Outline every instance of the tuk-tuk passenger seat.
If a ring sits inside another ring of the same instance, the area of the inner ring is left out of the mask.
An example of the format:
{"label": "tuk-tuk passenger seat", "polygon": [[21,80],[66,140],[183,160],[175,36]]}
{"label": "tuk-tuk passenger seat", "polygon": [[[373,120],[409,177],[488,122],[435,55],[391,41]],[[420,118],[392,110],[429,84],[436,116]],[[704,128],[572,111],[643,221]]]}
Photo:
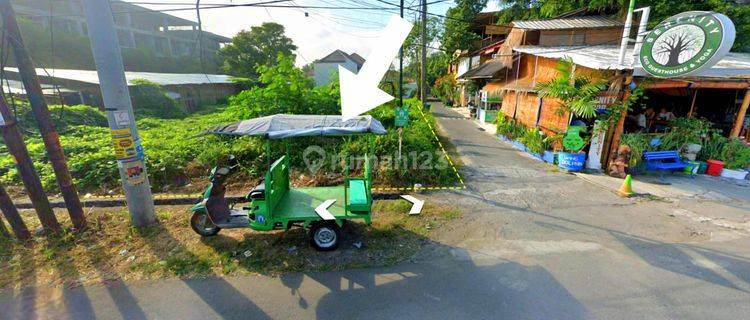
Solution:
{"label": "tuk-tuk passenger seat", "polygon": [[266,189],[265,185],[265,181],[261,181],[261,183],[252,189],[249,193],[248,198],[252,200],[253,199],[265,199],[265,193]]}

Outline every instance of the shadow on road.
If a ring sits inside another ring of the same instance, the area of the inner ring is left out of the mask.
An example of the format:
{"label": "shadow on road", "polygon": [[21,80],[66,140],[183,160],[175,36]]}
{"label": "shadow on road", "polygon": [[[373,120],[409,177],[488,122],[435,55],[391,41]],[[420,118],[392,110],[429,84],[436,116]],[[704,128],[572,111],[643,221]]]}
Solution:
{"label": "shadow on road", "polygon": [[[646,238],[612,229],[541,212],[528,208],[515,206],[490,200],[473,193],[461,193],[462,196],[472,197],[486,204],[496,207],[546,218],[551,220],[606,232],[612,236],[648,264],[657,268],[746,293],[750,292],[746,289],[750,283],[750,259],[718,251],[683,243],[672,244]],[[570,229],[562,225],[547,222],[540,222],[547,228]],[[739,281],[743,287],[738,286]]]}
{"label": "shadow on road", "polygon": [[582,304],[544,268],[537,266],[525,266],[512,262],[507,262],[479,267],[469,260],[462,261],[446,260],[438,264],[406,264],[385,269],[353,270],[337,273],[309,274],[304,277],[326,286],[331,291],[318,301],[315,315],[321,319],[347,319],[372,317],[390,319],[533,319],[579,319],[592,318]]}
{"label": "shadow on road", "polygon": [[[217,314],[224,319],[248,319],[249,315],[254,319],[271,319],[259,307],[244,294],[238,290],[224,279],[217,275],[212,277],[210,285],[205,285],[200,281],[195,281],[187,280],[183,282],[196,294]],[[175,249],[174,246],[181,244],[169,232],[163,225],[159,224],[150,228],[148,232],[155,232],[166,236],[166,240],[161,238],[160,241],[151,241],[147,244],[152,248],[153,253],[157,255]],[[196,261],[198,259],[188,250],[183,250],[192,256],[186,259]],[[163,256],[159,259],[165,260],[169,257]],[[143,238],[153,240],[152,236]],[[189,314],[189,310],[184,311]]]}

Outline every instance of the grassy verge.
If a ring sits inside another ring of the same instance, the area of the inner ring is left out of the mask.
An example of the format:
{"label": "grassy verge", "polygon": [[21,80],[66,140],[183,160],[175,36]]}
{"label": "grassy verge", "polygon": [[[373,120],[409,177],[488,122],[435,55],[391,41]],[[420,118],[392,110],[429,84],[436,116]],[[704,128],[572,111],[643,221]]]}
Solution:
{"label": "grassy verge", "polygon": [[[282,232],[259,233],[246,229],[222,230],[217,237],[201,238],[191,230],[188,221],[189,215],[185,206],[159,207],[159,225],[141,231],[130,227],[128,215],[124,209],[96,209],[88,213],[89,228],[80,233],[67,233],[53,237],[38,237],[26,244],[0,238],[0,288],[33,285],[73,286],[100,283],[115,279],[136,280],[176,277],[187,278],[214,276],[253,274],[277,275],[284,272],[299,271],[319,271],[389,265],[409,259],[424,245],[428,243],[431,232],[461,215],[456,208],[439,207],[427,204],[420,216],[408,216],[410,204],[401,200],[376,201],[371,227],[357,223],[346,224],[345,240],[337,251],[324,253],[316,251],[309,246],[306,231],[299,229]],[[33,218],[26,221],[32,229],[38,226]],[[64,221],[66,214],[60,210],[57,217]],[[354,245],[361,242],[363,246],[359,249]]]}

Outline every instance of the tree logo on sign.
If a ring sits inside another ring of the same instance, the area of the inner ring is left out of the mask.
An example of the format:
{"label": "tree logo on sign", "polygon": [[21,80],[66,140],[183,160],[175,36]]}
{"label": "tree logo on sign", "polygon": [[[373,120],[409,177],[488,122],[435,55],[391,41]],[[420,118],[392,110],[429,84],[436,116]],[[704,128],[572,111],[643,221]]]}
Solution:
{"label": "tree logo on sign", "polygon": [[694,25],[682,25],[671,29],[659,36],[655,41],[652,50],[652,54],[655,60],[660,64],[666,66],[677,66],[691,59],[697,55],[703,47],[706,37],[702,29]]}
{"label": "tree logo on sign", "polygon": [[712,12],[692,11],[675,15],[664,21],[646,35],[643,45],[640,50],[640,62],[645,72],[657,77],[673,77],[694,75],[714,65],[728,53],[733,44],[735,37],[735,30],[734,25],[730,19],[722,14]]}

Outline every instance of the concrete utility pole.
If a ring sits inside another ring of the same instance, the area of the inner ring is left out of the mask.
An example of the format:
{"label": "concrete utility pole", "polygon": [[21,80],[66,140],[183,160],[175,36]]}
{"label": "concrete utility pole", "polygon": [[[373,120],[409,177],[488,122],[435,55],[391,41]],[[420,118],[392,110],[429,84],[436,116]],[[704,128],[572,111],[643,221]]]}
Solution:
{"label": "concrete utility pole", "polygon": [[111,8],[108,0],[83,0],[82,2],[88,26],[88,33],[96,66],[108,121],[112,134],[118,166],[127,203],[133,225],[137,227],[149,226],[156,223],[154,204],[144,160],[144,155],[137,129],[131,101],[124,72],[124,68]]}
{"label": "concrete utility pole", "polygon": [[0,184],[0,210],[8,221],[14,233],[19,240],[24,240],[30,238],[30,234],[25,224],[21,218],[17,210],[10,197],[2,186]]}
{"label": "concrete utility pole", "polygon": [[33,161],[30,157],[22,136],[18,128],[17,123],[6,102],[4,97],[0,94],[0,131],[10,154],[12,155],[15,161],[16,167],[26,189],[30,199],[44,228],[48,231],[53,232],[60,232],[60,226],[51,207],[48,199],[44,191],[39,177],[33,165]]}
{"label": "concrete utility pole", "polygon": [[422,10],[421,15],[422,24],[421,33],[421,40],[422,44],[421,53],[421,68],[420,75],[421,73],[420,94],[420,100],[424,103],[426,102],[427,88],[426,74],[427,54],[426,32],[427,28],[427,0],[421,0],[421,6]]}
{"label": "concrete utility pole", "polygon": [[[398,107],[403,107],[403,45],[402,45],[399,51],[399,103]],[[400,0],[400,17],[403,18],[404,16],[404,0]]]}
{"label": "concrete utility pole", "polygon": [[85,226],[85,218],[80,200],[67,165],[66,159],[60,144],[59,137],[53,123],[37,77],[34,65],[27,51],[20,33],[13,9],[9,0],[0,0],[0,12],[2,16],[3,25],[13,51],[16,63],[27,94],[28,99],[37,122],[46,148],[47,154],[56,176],[58,184],[74,227],[80,230]]}

